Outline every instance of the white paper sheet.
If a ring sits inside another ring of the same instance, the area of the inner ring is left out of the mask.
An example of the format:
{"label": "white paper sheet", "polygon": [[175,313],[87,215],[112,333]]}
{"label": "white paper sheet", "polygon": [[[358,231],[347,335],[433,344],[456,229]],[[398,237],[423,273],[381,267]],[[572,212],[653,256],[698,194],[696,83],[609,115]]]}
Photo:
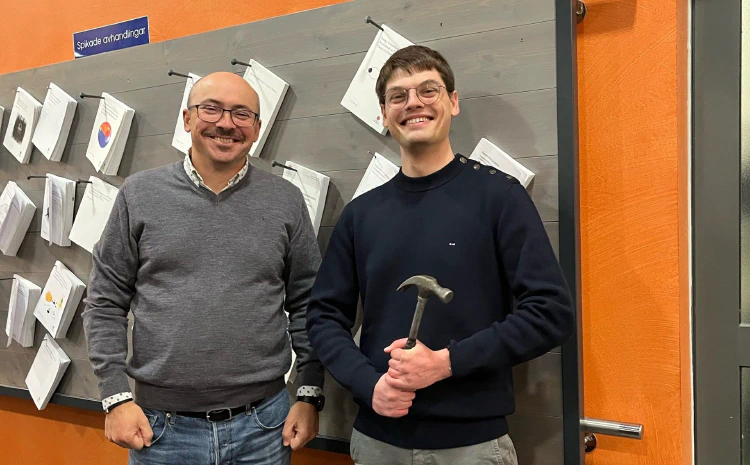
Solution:
{"label": "white paper sheet", "polygon": [[94,245],[98,242],[105,227],[117,196],[119,189],[93,176],[88,179],[93,183],[87,184],[82,201],[72,227],[69,239],[92,254]]}
{"label": "white paper sheet", "polygon": [[34,315],[53,336],[57,333],[59,327],[63,319],[63,314],[72,291],[73,284],[66,273],[67,269],[58,262],[57,262],[51,273],[49,278],[42,292],[42,295],[34,310]]}
{"label": "white paper sheet", "polygon": [[127,138],[134,113],[134,111],[126,105],[107,93],[102,93],[103,98],[100,102],[87,149],[86,155],[96,170],[105,174],[116,175]]}
{"label": "white paper sheet", "polygon": [[43,105],[23,89],[19,87],[16,92],[14,103],[12,108],[8,127],[5,134],[4,145],[11,154],[21,163],[28,163],[32,150],[32,137],[37,124]]}
{"label": "white paper sheet", "polygon": [[75,110],[78,102],[54,83],[50,83],[40,115],[39,122],[33,135],[32,142],[47,159],[54,161],[59,161],[70,131]]}
{"label": "white paper sheet", "polygon": [[351,200],[369,191],[384,184],[394,177],[399,172],[400,168],[396,165],[378,153],[376,152],[373,156],[358,187]]}
{"label": "white paper sheet", "polygon": [[534,173],[528,169],[505,152],[493,144],[485,138],[482,138],[474,150],[469,158],[477,161],[485,165],[494,167],[501,171],[514,177],[526,188],[530,184],[534,177]]}
{"label": "white paper sheet", "polygon": [[289,87],[288,83],[254,60],[249,60],[250,65],[246,70],[243,77],[253,88],[258,93],[260,104],[260,119],[262,123],[258,140],[254,143],[249,152],[250,156],[260,156],[262,149],[275,120],[284,98]]}
{"label": "white paper sheet", "polygon": [[191,89],[194,85],[201,77],[192,73],[187,73],[190,77],[186,79],[186,83],[180,108],[175,126],[175,130],[172,142],[172,146],[185,154],[187,154],[192,145],[192,141],[191,134],[184,129],[184,123],[183,110],[187,109],[188,100]]}
{"label": "white paper sheet", "polygon": [[35,404],[39,410],[44,409],[52,396],[70,363],[70,359],[54,340],[49,335],[45,335],[44,339],[34,360],[25,381],[31,396]]}
{"label": "white paper sheet", "polygon": [[41,225],[41,237],[50,243],[65,247],[71,245],[69,238],[69,234],[72,227],[72,223],[75,198],[75,181],[60,177],[51,174],[47,174]]}
{"label": "white paper sheet", "polygon": [[25,236],[34,214],[36,207],[21,189],[13,181],[9,181],[0,197],[0,251],[7,256],[15,256]]}
{"label": "white paper sheet", "polygon": [[52,270],[34,310],[34,316],[47,330],[55,338],[64,338],[79,304],[85,285],[68,269],[58,260]]}
{"label": "white paper sheet", "polygon": [[375,85],[381,69],[390,56],[396,51],[414,44],[385,25],[382,25],[383,30],[379,31],[364,58],[341,102],[342,105],[380,134],[386,134],[387,130],[382,123],[382,114],[379,99],[376,93]]}
{"label": "white paper sheet", "polygon": [[316,236],[319,230],[328,189],[330,178],[322,174],[304,167],[291,161],[287,161],[286,166],[296,169],[295,171],[284,169],[283,177],[299,188],[302,193],[307,206]]}
{"label": "white paper sheet", "polygon": [[41,289],[33,283],[23,278],[18,275],[14,275],[14,278],[9,301],[8,312],[8,317],[6,325],[6,334],[8,335],[7,346],[11,345],[11,340],[14,340],[23,347],[32,347],[34,340],[34,328],[35,319],[33,315],[33,310],[41,293]]}

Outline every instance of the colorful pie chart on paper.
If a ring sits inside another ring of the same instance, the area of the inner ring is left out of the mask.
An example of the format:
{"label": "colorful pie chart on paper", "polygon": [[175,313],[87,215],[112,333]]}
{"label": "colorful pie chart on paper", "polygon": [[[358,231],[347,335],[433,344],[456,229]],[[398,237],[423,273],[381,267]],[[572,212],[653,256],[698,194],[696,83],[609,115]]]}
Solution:
{"label": "colorful pie chart on paper", "polygon": [[105,121],[101,125],[98,132],[98,142],[101,148],[104,148],[108,143],[111,137],[112,129],[110,123]]}

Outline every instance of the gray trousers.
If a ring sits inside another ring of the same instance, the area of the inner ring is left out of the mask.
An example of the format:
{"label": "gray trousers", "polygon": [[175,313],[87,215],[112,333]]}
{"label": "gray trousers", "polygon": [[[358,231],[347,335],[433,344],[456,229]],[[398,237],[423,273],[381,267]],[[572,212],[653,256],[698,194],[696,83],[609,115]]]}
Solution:
{"label": "gray trousers", "polygon": [[405,449],[390,445],[374,439],[361,433],[355,429],[352,433],[350,445],[350,453],[356,465],[518,465],[516,454],[512,441],[508,435],[486,442],[470,446],[447,449],[424,450],[418,449]]}

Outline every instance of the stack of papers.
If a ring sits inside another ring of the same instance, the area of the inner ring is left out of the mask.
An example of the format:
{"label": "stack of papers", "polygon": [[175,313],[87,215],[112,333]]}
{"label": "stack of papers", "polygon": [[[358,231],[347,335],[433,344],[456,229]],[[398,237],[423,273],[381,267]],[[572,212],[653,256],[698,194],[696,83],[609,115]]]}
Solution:
{"label": "stack of papers", "polygon": [[192,145],[191,133],[185,131],[184,126],[183,110],[187,110],[188,98],[193,86],[201,77],[192,73],[187,73],[190,77],[186,79],[186,85],[184,91],[181,105],[176,124],[172,144],[172,146],[185,154],[187,154]]}
{"label": "stack of papers", "polygon": [[108,220],[118,194],[119,189],[93,176],[89,178],[91,182],[86,188],[69,236],[70,240],[93,254],[93,247],[99,240]]}
{"label": "stack of papers", "polygon": [[9,181],[0,196],[0,251],[7,256],[15,256],[25,236],[33,217],[36,207],[24,192],[19,188],[15,182]]}
{"label": "stack of papers", "polygon": [[47,174],[41,228],[41,237],[46,240],[51,244],[55,244],[61,246],[71,246],[69,235],[72,227],[73,213],[75,206],[76,182],[72,180],[56,176],[51,174]]}
{"label": "stack of papers", "polygon": [[376,152],[371,160],[359,185],[351,200],[387,182],[391,179],[399,172],[400,168],[378,153]]}
{"label": "stack of papers", "polygon": [[387,130],[382,123],[382,114],[379,99],[376,93],[376,82],[382,67],[392,54],[401,49],[414,44],[385,25],[382,25],[382,30],[378,32],[375,39],[368,50],[363,60],[343,98],[342,105],[380,134],[386,134]]}
{"label": "stack of papers", "polygon": [[134,110],[107,93],[102,93],[103,98],[100,103],[91,135],[86,155],[97,171],[109,175],[117,175],[119,167],[127,140],[134,114]]}
{"label": "stack of papers", "polygon": [[322,174],[299,165],[293,162],[287,161],[285,165],[296,170],[296,171],[285,169],[282,177],[286,179],[299,188],[303,195],[314,229],[316,235],[318,234],[326,199],[330,178]]}
{"label": "stack of papers", "polygon": [[6,324],[7,343],[6,347],[10,346],[12,340],[14,340],[23,347],[32,347],[34,340],[35,319],[33,315],[33,311],[41,294],[41,288],[33,283],[23,278],[18,275],[14,275],[14,278],[9,301],[8,314]]}
{"label": "stack of papers", "polygon": [[54,338],[64,338],[75,314],[85,288],[85,284],[60,262],[56,262],[34,310],[34,315],[43,325]]}
{"label": "stack of papers", "polygon": [[514,177],[526,188],[534,178],[535,174],[485,138],[482,138],[474,150],[469,158],[477,161],[485,165],[491,166],[501,171]]}
{"label": "stack of papers", "polygon": [[283,80],[256,61],[251,59],[248,64],[250,65],[246,70],[243,77],[253,88],[257,93],[259,97],[260,107],[260,119],[262,123],[258,139],[253,145],[249,153],[252,156],[259,156],[276,118],[286,93],[289,87],[288,83]]}
{"label": "stack of papers", "polygon": [[34,402],[38,409],[41,410],[45,408],[70,364],[70,359],[67,355],[54,340],[46,334],[25,381]]}
{"label": "stack of papers", "polygon": [[26,91],[19,87],[17,90],[3,144],[14,157],[21,163],[28,163],[32,150],[32,136],[37,125],[43,105],[39,102]]}
{"label": "stack of papers", "polygon": [[60,161],[68,138],[77,105],[77,101],[54,83],[50,83],[36,130],[32,139],[33,143],[46,158],[52,161]]}

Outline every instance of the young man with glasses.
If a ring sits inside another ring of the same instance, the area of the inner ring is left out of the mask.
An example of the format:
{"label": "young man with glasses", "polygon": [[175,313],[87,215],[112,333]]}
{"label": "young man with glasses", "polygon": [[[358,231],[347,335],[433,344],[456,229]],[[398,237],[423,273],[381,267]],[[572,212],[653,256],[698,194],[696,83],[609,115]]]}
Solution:
{"label": "young man with glasses", "polygon": [[[249,165],[247,153],[260,134],[259,97],[246,81],[231,73],[214,73],[198,81],[192,89],[184,119],[185,130],[192,134],[192,150],[181,162],[131,175],[123,183],[104,232],[95,249],[84,319],[90,358],[99,381],[106,416],[105,433],[108,439],[130,450],[130,464],[179,464],[198,463],[289,464],[291,451],[301,448],[318,433],[318,411],[322,406],[323,370],[308,341],[305,326],[305,309],[320,259],[317,242],[302,194],[291,183]],[[291,408],[284,380],[291,358],[289,339],[297,354],[297,367],[301,384],[297,402]],[[126,362],[128,351],[128,311],[133,312],[132,357]],[[135,380],[135,403],[127,378]]]}
{"label": "young man with glasses", "polygon": [[[411,46],[395,52],[381,70],[376,86],[385,124],[401,147],[402,170],[390,181],[347,204],[331,238],[308,305],[307,326],[310,339],[324,365],[341,384],[352,391],[360,407],[351,440],[351,454],[356,464],[517,464],[516,454],[508,434],[507,416],[515,410],[511,367],[543,354],[566,340],[573,330],[574,314],[567,286],[537,210],[523,187],[515,178],[454,153],[449,140],[450,120],[460,113],[452,69],[439,53],[424,46]],[[446,305],[433,298],[422,318],[417,346],[405,348],[414,313],[416,291],[396,292],[400,284],[414,275],[430,275],[456,296]],[[355,345],[351,333],[360,299],[364,310],[360,348]]]}

